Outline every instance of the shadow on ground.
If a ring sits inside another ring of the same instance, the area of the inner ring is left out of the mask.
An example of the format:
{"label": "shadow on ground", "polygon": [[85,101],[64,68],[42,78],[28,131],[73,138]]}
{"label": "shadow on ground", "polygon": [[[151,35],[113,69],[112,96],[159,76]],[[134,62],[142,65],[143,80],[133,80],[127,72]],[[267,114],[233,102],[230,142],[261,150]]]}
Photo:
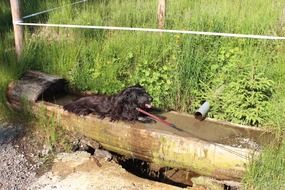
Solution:
{"label": "shadow on ground", "polygon": [[18,125],[14,126],[10,124],[5,123],[5,124],[0,125],[0,144],[7,144],[11,142],[18,137],[23,134],[24,134],[24,130],[22,126]]}

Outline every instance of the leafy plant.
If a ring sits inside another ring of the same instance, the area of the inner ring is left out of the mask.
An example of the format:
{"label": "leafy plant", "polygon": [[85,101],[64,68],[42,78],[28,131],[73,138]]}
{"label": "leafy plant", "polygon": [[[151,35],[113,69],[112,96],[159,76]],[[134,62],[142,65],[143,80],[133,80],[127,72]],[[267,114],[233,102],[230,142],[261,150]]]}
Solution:
{"label": "leafy plant", "polygon": [[274,82],[266,77],[262,73],[258,73],[255,66],[240,61],[240,57],[243,53],[236,47],[232,49],[226,49],[222,48],[220,52],[218,65],[212,65],[212,73],[220,73],[217,75],[213,75],[210,87],[205,84],[205,94],[204,98],[212,103],[212,108],[209,114],[212,117],[233,122],[256,126],[264,124],[265,120],[269,115],[269,102],[272,96]]}
{"label": "leafy plant", "polygon": [[[169,44],[160,44],[160,46],[156,46],[156,49],[152,49],[148,50],[149,55],[143,61],[138,63],[137,66],[134,80],[138,83],[146,87],[149,93],[154,97],[153,101],[156,106],[160,107],[169,108],[170,106],[168,104],[171,96],[175,89],[174,85],[177,80],[177,74],[178,70],[177,63],[177,53],[175,47],[170,40]],[[159,56],[155,56],[158,54]]]}

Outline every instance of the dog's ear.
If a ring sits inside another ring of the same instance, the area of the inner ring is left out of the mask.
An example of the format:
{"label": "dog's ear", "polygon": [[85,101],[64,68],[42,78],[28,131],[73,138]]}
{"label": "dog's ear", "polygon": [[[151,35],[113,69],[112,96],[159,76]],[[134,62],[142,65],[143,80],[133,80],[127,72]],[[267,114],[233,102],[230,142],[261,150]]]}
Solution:
{"label": "dog's ear", "polygon": [[110,112],[111,121],[115,121],[121,119],[120,116],[121,118],[121,113],[123,112],[125,101],[126,103],[126,96],[122,95],[116,97],[114,102],[113,105],[111,113]]}

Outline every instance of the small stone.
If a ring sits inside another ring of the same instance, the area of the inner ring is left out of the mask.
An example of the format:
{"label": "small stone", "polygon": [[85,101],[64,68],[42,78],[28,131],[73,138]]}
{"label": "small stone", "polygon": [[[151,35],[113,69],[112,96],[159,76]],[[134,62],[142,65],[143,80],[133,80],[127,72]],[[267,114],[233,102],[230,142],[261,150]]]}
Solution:
{"label": "small stone", "polygon": [[108,161],[111,161],[113,156],[112,155],[111,153],[105,150],[100,149],[96,149],[94,155],[96,158],[104,158]]}
{"label": "small stone", "polygon": [[197,187],[203,187],[207,189],[216,190],[224,190],[224,184],[221,184],[219,183],[215,180],[209,177],[200,176],[198,177],[194,177],[190,180],[193,182],[193,187],[199,188]]}

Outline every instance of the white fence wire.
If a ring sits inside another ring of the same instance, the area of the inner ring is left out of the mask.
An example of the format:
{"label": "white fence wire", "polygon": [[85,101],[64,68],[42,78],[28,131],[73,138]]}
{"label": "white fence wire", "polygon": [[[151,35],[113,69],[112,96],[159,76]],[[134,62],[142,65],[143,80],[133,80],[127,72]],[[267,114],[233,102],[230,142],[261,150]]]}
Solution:
{"label": "white fence wire", "polygon": [[88,0],[80,0],[82,1],[78,1],[70,4],[67,4],[57,7],[42,11],[28,15],[27,15],[21,18],[24,19],[22,20],[29,18],[40,15],[46,13],[54,11],[62,8],[68,6],[70,6],[86,2]]}
{"label": "white fence wire", "polygon": [[55,24],[35,23],[29,23],[17,22],[14,24],[25,26],[36,26],[49,27],[70,28],[90,29],[101,30],[110,30],[131,31],[151,32],[164,33],[184,34],[197,35],[214,36],[227,37],[246,38],[255,39],[276,40],[285,40],[285,37],[273,36],[260,35],[244,34],[225,33],[213,32],[196,31],[184,30],[177,30],[163,29],[143,28],[124,27],[108,26],[101,26],[81,25],[60,24]]}
{"label": "white fence wire", "polygon": [[[285,37],[277,36],[264,35],[244,34],[227,33],[215,32],[196,31],[186,30],[177,30],[165,29],[143,28],[126,27],[114,26],[107,26],[85,25],[63,24],[38,23],[33,23],[23,22],[22,20],[14,23],[14,24],[18,25],[27,26],[48,27],[69,28],[87,29],[100,30],[109,30],[130,31],[150,32],[165,33],[183,34],[194,35],[199,35],[212,36],[227,37],[244,38],[253,39],[274,40],[285,40]],[[81,3],[87,2],[89,0],[81,0],[76,2],[53,8],[35,13],[25,16],[22,18],[23,20],[29,18],[60,9],[67,6],[80,4]]]}

